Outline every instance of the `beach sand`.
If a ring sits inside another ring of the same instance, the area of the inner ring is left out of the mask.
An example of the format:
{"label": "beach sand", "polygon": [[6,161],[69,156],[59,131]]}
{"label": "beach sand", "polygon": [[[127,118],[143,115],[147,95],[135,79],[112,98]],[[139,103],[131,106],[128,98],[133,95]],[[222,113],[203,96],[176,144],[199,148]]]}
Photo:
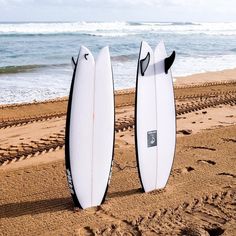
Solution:
{"label": "beach sand", "polygon": [[165,189],[148,193],[142,193],[137,171],[134,140],[134,89],[116,92],[116,128],[115,153],[112,176],[106,200],[103,205],[85,210],[74,210],[65,174],[64,150],[65,115],[67,103],[67,98],[40,103],[5,106],[0,107],[0,200],[0,235],[173,235],[200,235],[204,236],[225,235],[236,236],[236,85],[236,70],[228,70],[220,72],[205,73],[177,79],[175,92],[177,113],[177,139],[176,154],[172,171],[167,185]]}
{"label": "beach sand", "polygon": [[176,84],[179,85],[184,85],[204,83],[211,82],[220,82],[232,80],[235,80],[235,76],[236,70],[234,69],[227,69],[227,70],[212,72],[201,73],[183,77],[177,77]]}

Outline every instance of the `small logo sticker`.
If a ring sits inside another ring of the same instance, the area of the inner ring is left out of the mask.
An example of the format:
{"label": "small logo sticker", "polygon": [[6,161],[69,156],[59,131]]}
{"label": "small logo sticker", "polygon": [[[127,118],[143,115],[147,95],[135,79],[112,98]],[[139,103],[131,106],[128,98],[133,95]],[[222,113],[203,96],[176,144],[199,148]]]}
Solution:
{"label": "small logo sticker", "polygon": [[147,145],[148,147],[152,147],[157,146],[157,130],[153,130],[155,131],[148,131],[147,134]]}
{"label": "small logo sticker", "polygon": [[84,56],[84,57],[87,61],[89,59],[87,58],[89,55],[87,52]]}

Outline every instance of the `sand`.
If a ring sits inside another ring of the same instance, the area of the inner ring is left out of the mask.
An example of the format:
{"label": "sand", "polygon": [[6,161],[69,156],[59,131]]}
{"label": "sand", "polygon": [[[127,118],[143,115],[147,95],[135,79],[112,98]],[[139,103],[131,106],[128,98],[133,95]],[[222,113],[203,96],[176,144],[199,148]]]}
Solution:
{"label": "sand", "polygon": [[236,69],[227,69],[227,70],[212,72],[201,73],[192,75],[191,76],[179,77],[176,78],[176,85],[190,85],[188,84],[194,85],[202,83],[213,82],[219,82],[226,81],[235,80],[235,77]]}
{"label": "sand", "polygon": [[[65,173],[64,150],[63,146],[44,151],[44,148],[58,140],[63,142],[65,121],[66,99],[34,104],[27,104],[1,108],[0,118],[2,126],[0,130],[0,161],[7,155],[11,157],[18,153],[26,151],[32,152],[36,148],[42,147],[42,151],[26,157],[3,162],[0,168],[0,235],[168,235],[236,235],[236,115],[235,98],[236,92],[235,83],[229,85],[196,87],[183,89],[176,89],[175,93],[177,98],[176,103],[177,107],[196,104],[211,99],[216,99],[221,95],[234,97],[235,101],[203,108],[183,114],[177,115],[177,143],[175,160],[169,181],[165,189],[148,193],[142,193],[137,171],[134,141],[134,130],[131,124],[128,129],[123,129],[116,133],[114,166],[110,186],[106,200],[103,205],[89,209],[75,211],[73,205],[67,184]],[[117,93],[116,98],[116,117],[117,123],[132,123],[134,108],[134,94],[131,90]],[[184,79],[176,85],[201,84],[207,77],[207,82],[231,80],[236,80],[236,70],[196,75]],[[28,120],[24,124],[21,120]]]}

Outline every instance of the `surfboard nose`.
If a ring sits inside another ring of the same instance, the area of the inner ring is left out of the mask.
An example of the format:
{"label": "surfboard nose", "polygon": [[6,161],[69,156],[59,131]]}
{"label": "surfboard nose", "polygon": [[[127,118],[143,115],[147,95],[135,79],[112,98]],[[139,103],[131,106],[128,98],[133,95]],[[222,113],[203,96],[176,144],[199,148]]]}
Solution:
{"label": "surfboard nose", "polygon": [[79,61],[85,60],[88,61],[92,61],[94,64],[94,58],[90,50],[86,47],[82,45],[81,44],[79,55]]}
{"label": "surfboard nose", "polygon": [[105,57],[110,60],[110,57],[109,46],[106,46],[102,48],[99,53],[97,57],[97,61],[101,56]]}

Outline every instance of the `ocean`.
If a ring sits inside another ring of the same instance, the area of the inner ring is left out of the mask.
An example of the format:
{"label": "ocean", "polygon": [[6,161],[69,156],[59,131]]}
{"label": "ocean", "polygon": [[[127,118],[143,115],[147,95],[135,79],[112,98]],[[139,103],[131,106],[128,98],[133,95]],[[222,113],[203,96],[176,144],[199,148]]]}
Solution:
{"label": "ocean", "polygon": [[176,61],[173,66],[172,73],[174,77],[176,77],[211,71],[216,71],[225,69],[236,68],[236,23],[199,23],[187,22],[183,23],[173,22],[160,23],[156,22],[79,22],[29,23],[0,23],[0,104],[39,101],[68,95],[72,76],[71,57],[77,55],[80,49],[80,45],[84,45],[90,49],[96,57],[100,49],[104,46],[109,45],[112,61],[115,85],[115,89],[121,89],[135,87],[137,60],[141,41],[145,40],[154,48],[160,40],[164,40],[168,53],[171,53],[174,49],[177,54]]}

